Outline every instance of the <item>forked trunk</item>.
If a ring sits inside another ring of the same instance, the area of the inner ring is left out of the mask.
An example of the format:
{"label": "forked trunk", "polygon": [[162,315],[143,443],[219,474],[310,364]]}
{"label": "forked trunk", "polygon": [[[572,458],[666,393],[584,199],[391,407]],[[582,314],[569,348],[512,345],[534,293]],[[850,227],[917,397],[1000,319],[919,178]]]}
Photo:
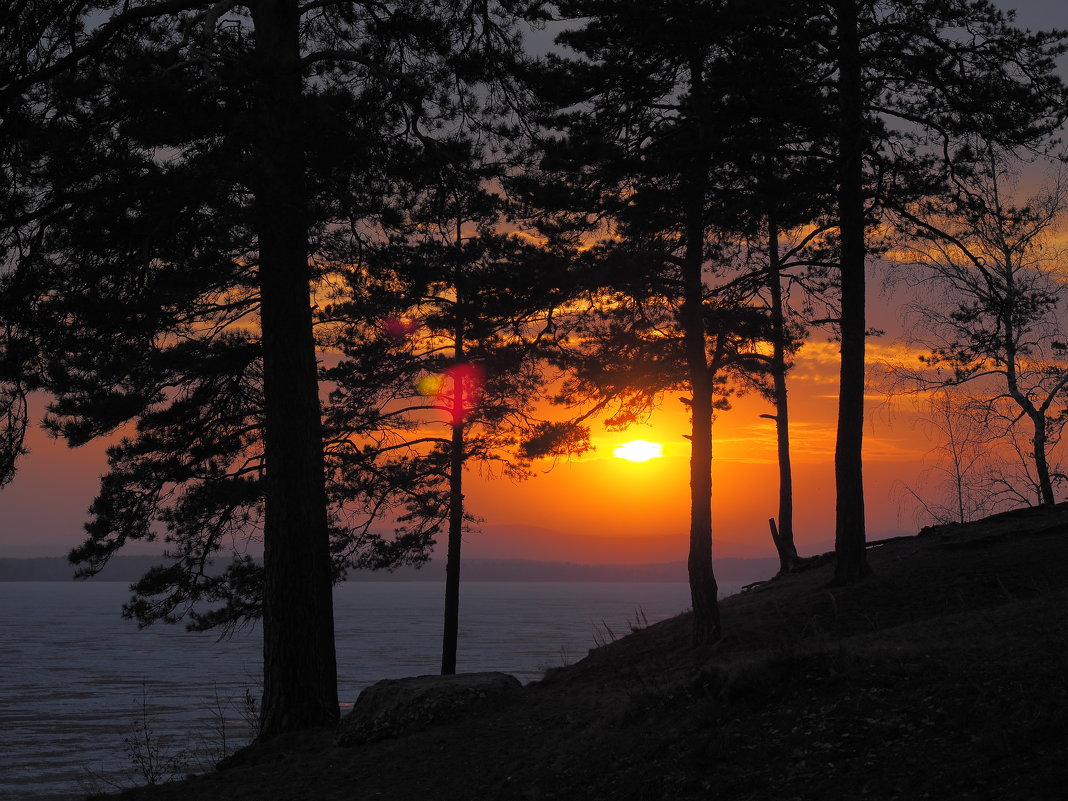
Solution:
{"label": "forked trunk", "polygon": [[299,15],[296,0],[265,0],[252,6],[255,22],[257,68],[256,85],[258,152],[254,180],[261,302],[266,478],[265,492],[263,633],[264,685],[260,725],[260,740],[267,740],[285,732],[335,724],[339,717],[333,620],[332,583],[316,358],[312,326],[305,200],[303,135],[299,112],[302,90],[299,56]]}
{"label": "forked trunk", "polygon": [[1038,481],[1038,496],[1040,505],[1055,505],[1055,498],[1049,468],[1047,453],[1046,419],[1044,413],[1039,412],[1032,417],[1032,422],[1034,426],[1033,447],[1033,453],[1036,470],[1036,477]]}

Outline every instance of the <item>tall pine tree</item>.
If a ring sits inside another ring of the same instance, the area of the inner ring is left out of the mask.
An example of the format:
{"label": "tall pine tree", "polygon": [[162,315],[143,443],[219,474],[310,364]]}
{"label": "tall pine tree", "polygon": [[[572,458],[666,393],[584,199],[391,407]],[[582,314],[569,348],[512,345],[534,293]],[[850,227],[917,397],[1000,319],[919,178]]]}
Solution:
{"label": "tall pine tree", "polygon": [[574,224],[587,224],[587,235],[610,238],[593,256],[601,256],[591,319],[596,330],[584,332],[599,356],[577,372],[582,396],[600,398],[598,405],[621,403],[609,423],[621,426],[648,408],[666,388],[684,391],[691,419],[689,574],[694,615],[694,643],[706,645],[721,634],[712,562],[712,424],[715,410],[724,407],[731,367],[741,375],[763,364],[752,343],[766,336],[763,315],[749,304],[760,278],[731,276],[726,232],[738,227],[743,212],[737,201],[746,184],[735,144],[744,121],[739,97],[748,95],[745,56],[753,27],[760,28],[759,16],[737,3],[639,3],[571,2],[559,5],[563,14],[582,22],[559,39],[580,57],[562,64],[558,88],[574,87],[574,93],[561,95],[556,103],[569,109],[554,121],[567,135],[561,142],[548,142],[544,168],[567,176],[547,203],[561,212],[546,233],[555,234]]}
{"label": "tall pine tree", "polygon": [[830,101],[829,115],[836,129],[837,209],[840,244],[841,313],[838,323],[841,345],[839,411],[835,458],[836,486],[836,583],[849,583],[866,575],[863,469],[863,435],[866,321],[865,303],[869,234],[880,205],[893,196],[898,203],[943,191],[947,172],[963,166],[957,144],[971,133],[982,132],[1001,144],[1025,146],[1037,142],[1064,118],[1064,87],[1055,74],[1055,56],[1064,51],[1057,34],[1031,34],[1012,27],[1012,18],[985,0],[925,0],[916,3],[893,0],[837,0],[824,4],[801,4],[796,24],[808,30],[812,47],[821,50],[827,66],[824,84]]}
{"label": "tall pine tree", "polygon": [[493,187],[505,165],[493,160],[487,147],[475,137],[454,134],[422,141],[395,182],[393,214],[383,216],[379,230],[356,239],[340,301],[327,310],[343,360],[326,375],[336,383],[327,415],[334,435],[329,452],[334,491],[350,503],[372,501],[378,516],[395,519],[398,533],[425,541],[446,529],[446,588],[442,673],[456,671],[461,541],[473,516],[464,498],[464,475],[470,463],[520,479],[528,476],[529,455],[521,445],[543,429],[534,404],[549,382],[543,363],[544,339],[553,337],[552,314],[556,303],[552,255],[516,236],[500,233],[506,204]]}
{"label": "tall pine tree", "polygon": [[[334,222],[377,212],[373,188],[375,158],[451,109],[470,110],[476,81],[496,85],[518,47],[513,12],[527,4],[318,3],[303,7],[294,0],[260,0],[243,6],[189,1],[140,5],[100,4],[89,17],[79,8],[70,36],[56,41],[50,59],[3,85],[8,96],[33,97],[27,129],[38,149],[22,182],[42,189],[16,225],[32,219],[39,235],[20,260],[47,360],[43,384],[52,395],[51,426],[75,444],[122,429],[88,525],[89,539],[72,555],[93,573],[129,539],[166,537],[172,561],[145,576],[128,611],[144,620],[192,617],[202,625],[263,614],[265,678],[260,737],[336,721],[338,715],[331,598],[334,576],[312,307],[329,264],[322,250]],[[249,559],[240,557],[221,578],[205,570],[215,553],[263,536],[263,574]],[[200,615],[194,602],[223,601],[223,609]]]}

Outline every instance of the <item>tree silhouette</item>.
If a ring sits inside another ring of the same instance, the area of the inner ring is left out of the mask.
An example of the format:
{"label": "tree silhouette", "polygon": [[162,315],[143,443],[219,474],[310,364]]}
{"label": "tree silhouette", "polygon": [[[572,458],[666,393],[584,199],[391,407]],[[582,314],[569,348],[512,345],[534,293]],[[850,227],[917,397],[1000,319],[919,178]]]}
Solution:
{"label": "tree silhouette", "polygon": [[25,452],[25,436],[29,422],[27,395],[35,387],[40,358],[28,324],[33,312],[23,302],[25,276],[19,265],[37,233],[27,219],[37,188],[26,181],[26,174],[35,157],[34,139],[29,134],[37,100],[35,93],[15,90],[15,85],[51,62],[50,41],[63,41],[70,32],[70,20],[55,14],[49,3],[27,3],[7,11],[0,25],[0,487],[4,487],[14,476],[20,458]]}
{"label": "tree silhouette", "polygon": [[[799,284],[803,292],[829,302],[825,257],[820,251],[826,248],[827,225],[812,221],[803,227],[808,230],[783,231],[770,204],[766,222],[766,279],[767,301],[772,351],[766,368],[772,384],[764,391],[775,407],[774,413],[761,415],[775,422],[779,488],[778,516],[769,521],[773,540],[780,562],[780,572],[792,572],[801,563],[794,540],[793,513],[793,484],[789,427],[789,408],[787,382],[791,356],[799,349],[806,332],[795,311],[792,320],[786,291],[793,283]],[[788,240],[783,234],[794,234]]]}
{"label": "tree silhouette", "polygon": [[19,323],[24,317],[24,311],[13,307],[21,293],[15,290],[19,279],[17,273],[0,275],[0,488],[6,486],[14,477],[20,458],[26,453],[25,438],[29,423],[28,394],[36,385],[36,357],[32,339],[27,339],[23,334],[23,325]]}
{"label": "tree silhouette", "polygon": [[517,237],[496,232],[502,221],[503,199],[490,186],[501,166],[487,162],[474,141],[455,135],[428,143],[397,192],[397,214],[375,235],[361,240],[343,294],[348,296],[327,311],[339,324],[334,341],[347,357],[326,375],[336,383],[327,414],[335,434],[329,455],[336,464],[336,493],[347,502],[373,498],[378,517],[395,510],[404,535],[428,541],[442,527],[447,528],[446,591],[442,673],[456,672],[461,541],[466,526],[473,518],[464,501],[463,478],[467,464],[476,463],[518,479],[527,477],[530,452],[521,446],[543,429],[533,405],[549,382],[537,341],[550,335],[553,296],[550,256]]}
{"label": "tree silhouette", "polygon": [[[376,159],[398,142],[452,115],[476,115],[472,82],[497,83],[518,49],[512,4],[374,4],[264,0],[245,7],[189,1],[132,6],[108,4],[74,12],[70,37],[48,39],[49,58],[4,81],[5,97],[31,98],[34,152],[20,185],[44,189],[14,223],[41,232],[19,265],[31,271],[49,361],[45,383],[52,395],[51,427],[74,444],[126,427],[92,510],[87,542],[72,555],[93,573],[129,539],[167,538],[172,562],[146,575],[128,612],[147,620],[192,617],[203,625],[263,614],[265,684],[260,737],[336,721],[338,714],[331,599],[334,578],[312,309],[312,286],[330,270],[324,254],[333,221],[374,214],[380,205],[373,194]],[[205,570],[217,550],[263,536],[263,572],[246,557],[238,558],[221,578]],[[224,607],[199,616],[193,603],[223,601]]]}
{"label": "tree silhouette", "polygon": [[767,369],[772,383],[766,393],[775,407],[775,414],[763,415],[775,421],[779,484],[778,524],[772,523],[772,535],[783,573],[792,570],[799,561],[794,541],[787,377],[790,355],[799,345],[804,333],[798,314],[789,314],[788,289],[801,288],[807,297],[814,293],[826,300],[831,286],[826,278],[832,258],[827,255],[835,168],[828,154],[833,152],[833,131],[825,114],[820,113],[825,103],[820,84],[823,68],[817,51],[803,46],[805,33],[802,27],[790,25],[790,3],[764,4],[758,19],[749,21],[743,45],[735,47],[731,59],[734,72],[744,78],[730,94],[730,134],[720,146],[721,158],[727,157],[734,166],[737,185],[726,193],[738,216],[732,225],[752,252],[752,268],[764,270],[772,349]]}
{"label": "tree silhouette", "polygon": [[715,410],[725,408],[730,390],[728,375],[750,373],[763,367],[752,342],[766,335],[764,316],[749,304],[759,279],[731,274],[733,247],[724,236],[739,219],[738,197],[745,183],[733,145],[743,58],[733,58],[749,44],[746,34],[756,19],[740,7],[714,5],[562,3],[563,14],[583,21],[582,26],[559,37],[582,58],[561,66],[565,77],[556,82],[557,92],[575,84],[577,91],[558,100],[559,105],[573,109],[555,120],[568,134],[563,143],[548,142],[544,166],[568,177],[546,202],[562,212],[545,231],[552,237],[577,224],[610,239],[588,254],[591,313],[578,330],[590,349],[576,364],[571,394],[609,410],[608,425],[619,428],[647,413],[667,389],[685,391],[691,418],[690,527],[689,572],[696,644],[710,643],[720,635],[716,583],[712,568],[712,423]]}
{"label": "tree silhouette", "polygon": [[928,393],[927,416],[920,422],[928,439],[936,440],[930,453],[934,458],[933,464],[921,473],[916,483],[902,483],[901,492],[916,504],[918,521],[927,524],[964,523],[993,513],[1006,504],[1005,493],[997,491],[1003,472],[998,470],[994,457],[997,445],[995,436],[981,421],[977,404],[948,387]]}
{"label": "tree silhouette", "polygon": [[1063,285],[1056,276],[1060,260],[1044,251],[1044,240],[1065,211],[1064,190],[1059,184],[1019,206],[1011,200],[1009,160],[989,144],[985,149],[985,162],[973,173],[959,177],[956,193],[943,204],[929,204],[926,210],[905,216],[914,238],[904,251],[917,268],[911,277],[917,287],[934,289],[914,305],[914,340],[925,348],[920,370],[906,367],[899,373],[917,387],[954,387],[970,395],[970,410],[987,432],[1015,445],[1012,433],[1025,418],[1030,428],[1028,453],[1030,496],[1042,505],[1055,503],[1054,482],[1061,477],[1050,466],[1050,455],[1067,420],[1064,412],[1068,374],[1068,349],[1060,338],[1066,303]]}
{"label": "tree silhouette", "polygon": [[[741,268],[728,243],[744,238],[775,240],[781,227],[813,222],[826,207],[827,192],[819,187],[828,172],[822,90],[814,84],[824,65],[808,56],[790,23],[789,4],[665,3],[562,3],[561,12],[583,23],[559,38],[583,57],[563,66],[564,77],[553,82],[558,106],[568,109],[553,122],[567,132],[566,141],[548,141],[544,166],[568,176],[560,185],[535,187],[544,204],[560,212],[542,230],[563,240],[570,229],[619,239],[614,256],[604,262],[600,280],[614,292],[630,293],[633,305],[613,297],[595,303],[632,310],[637,340],[681,334],[686,391],[692,394],[691,548],[690,561],[696,641],[707,642],[718,633],[711,569],[711,425],[714,408],[722,406],[729,352],[743,375],[776,366],[783,469],[784,565],[796,558],[789,512],[788,417],[785,407],[786,327],[780,313],[776,332],[761,330],[752,306],[757,286],[769,286],[772,313],[781,312],[779,254],[764,244],[765,263]],[[660,388],[678,380],[671,357],[661,356],[639,367],[633,364],[610,382],[631,409],[649,409]],[[622,339],[625,328],[617,319],[605,342],[616,336],[620,358],[636,358]],[[779,344],[770,360],[752,348],[753,338],[774,338]],[[618,415],[609,419],[621,423],[637,412]],[[579,88],[567,95],[568,76]]]}
{"label": "tree silhouette", "polygon": [[14,476],[19,458],[26,453],[24,442],[28,422],[26,393],[18,381],[4,382],[0,390],[0,487],[9,483]]}
{"label": "tree silhouette", "polygon": [[836,484],[836,583],[848,583],[866,575],[862,447],[865,373],[865,274],[872,214],[889,197],[916,198],[941,192],[946,161],[961,155],[953,145],[976,130],[1003,144],[1036,142],[1062,119],[1064,88],[1054,72],[1054,57],[1063,50],[1056,34],[1030,34],[1011,27],[1012,18],[985,1],[929,0],[905,3],[894,0],[837,0],[816,6],[804,5],[800,19],[812,36],[812,46],[821,49],[827,62],[829,112],[836,126],[837,202],[840,239],[841,310],[838,326],[841,344],[839,411],[835,458]]}

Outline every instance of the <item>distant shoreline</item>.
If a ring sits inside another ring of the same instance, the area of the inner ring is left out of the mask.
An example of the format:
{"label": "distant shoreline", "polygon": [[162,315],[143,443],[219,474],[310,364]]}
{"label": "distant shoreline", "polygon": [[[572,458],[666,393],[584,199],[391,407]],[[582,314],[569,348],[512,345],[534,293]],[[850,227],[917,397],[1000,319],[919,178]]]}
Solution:
{"label": "distant shoreline", "polygon": [[[651,564],[588,564],[520,559],[473,559],[462,562],[461,575],[463,581],[590,582],[684,582],[688,579],[685,561]],[[73,581],[74,568],[65,557],[32,557],[28,558],[0,558],[0,581]],[[731,558],[715,560],[716,577],[730,581],[760,581],[770,578],[778,570],[778,560],[774,558]],[[415,581],[433,582],[444,581],[444,560],[435,560],[420,568],[406,567],[393,572],[379,571],[350,571],[347,582]],[[132,582],[137,580],[151,567],[162,562],[161,556],[115,556],[101,574],[90,581],[103,582]]]}

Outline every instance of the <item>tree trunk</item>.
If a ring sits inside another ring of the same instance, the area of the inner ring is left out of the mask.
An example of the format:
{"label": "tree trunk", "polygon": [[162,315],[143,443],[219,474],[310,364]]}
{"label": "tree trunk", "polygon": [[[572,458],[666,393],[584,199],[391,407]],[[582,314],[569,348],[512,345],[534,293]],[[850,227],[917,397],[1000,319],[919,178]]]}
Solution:
{"label": "tree trunk", "polygon": [[296,0],[267,0],[253,5],[258,71],[256,78],[258,169],[254,181],[261,301],[266,478],[265,490],[263,635],[264,641],[264,688],[259,739],[266,740],[285,732],[335,724],[339,718],[332,602],[332,582],[316,358],[312,327],[301,114],[302,85],[299,63],[299,18]]}
{"label": "tree trunk", "polygon": [[769,240],[769,262],[768,285],[770,292],[773,342],[772,369],[774,392],[779,481],[778,525],[773,538],[780,561],[780,573],[792,572],[799,560],[794,541],[793,522],[792,482],[785,352],[786,333],[782,294],[777,223],[773,211],[768,214]]}
{"label": "tree trunk", "polygon": [[[442,675],[455,674],[457,657],[460,568],[464,498],[462,490],[462,476],[464,461],[463,371],[457,371],[455,376],[450,464],[450,507],[446,570],[444,626],[441,671]],[[463,353],[462,340],[458,338],[456,344],[457,366]]]}
{"label": "tree trunk", "polygon": [[718,588],[712,565],[712,457],[713,381],[706,353],[706,330],[704,320],[704,293],[703,274],[705,225],[704,202],[708,179],[707,149],[704,145],[700,115],[707,112],[703,81],[703,53],[690,53],[691,95],[696,132],[694,145],[695,151],[686,201],[685,218],[685,250],[683,272],[683,300],[680,313],[691,393],[690,528],[688,571],[693,611],[693,643],[697,647],[719,640],[721,630],[718,603]]}
{"label": "tree trunk", "polygon": [[963,445],[960,441],[957,425],[958,421],[954,414],[948,392],[943,392],[942,399],[945,405],[945,430],[952,463],[957,516],[957,522],[965,524],[965,489],[964,485],[965,477],[965,470],[962,449]]}
{"label": "tree trunk", "polygon": [[1017,289],[1014,278],[1015,273],[1006,259],[1003,291],[1005,299],[1001,306],[1001,331],[1008,394],[1020,409],[1022,414],[1028,417],[1033,427],[1032,452],[1038,486],[1037,500],[1039,505],[1051,505],[1055,503],[1047,456],[1047,435],[1046,404],[1041,408],[1036,407],[1028,393],[1020,388],[1018,374],[1018,342],[1022,335],[1016,320],[1020,314],[1020,305],[1026,302],[1022,293]]}
{"label": "tree trunk", "polygon": [[1036,470],[1036,476],[1038,480],[1039,500],[1040,505],[1055,505],[1055,500],[1047,457],[1047,439],[1045,415],[1041,411],[1037,410],[1031,418],[1034,427],[1033,444],[1033,453]]}
{"label": "tree trunk", "polygon": [[[690,495],[691,504],[688,572],[694,616],[693,623],[693,643],[698,646],[717,641],[721,632],[718,602],[718,588],[712,565],[712,383],[704,358],[704,334],[702,325],[699,342],[701,357],[699,365],[691,356],[691,386],[692,390],[691,421]],[[692,341],[695,337],[687,331],[687,352],[695,350]],[[683,308],[684,318],[690,317],[693,313],[686,302]]]}
{"label": "tree trunk", "polygon": [[701,115],[708,112],[704,83],[704,53],[698,50],[690,53],[690,92],[694,130],[693,153],[686,202],[686,251],[682,268],[682,304],[679,312],[692,397],[690,408],[690,552],[687,562],[690,580],[690,598],[693,604],[693,645],[702,646],[720,639],[719,589],[712,567],[712,377],[706,353],[704,264],[705,260],[705,196],[708,186],[708,155]]}
{"label": "tree trunk", "polygon": [[463,256],[462,220],[457,219],[455,230],[456,260],[453,270],[453,283],[455,290],[453,345],[454,371],[449,484],[449,525],[447,550],[445,600],[441,673],[445,675],[455,674],[458,640],[460,569],[464,508],[464,501],[462,480],[465,457],[464,422],[465,416],[463,383],[465,372],[461,368],[465,356],[463,272]]}
{"label": "tree trunk", "polygon": [[865,368],[865,222],[862,160],[864,145],[864,129],[857,7],[855,0],[839,0],[835,5],[838,21],[840,159],[838,197],[840,225],[841,318],[840,322],[841,354],[839,409],[835,456],[836,494],[835,584],[848,584],[870,573],[866,560],[862,457]]}

